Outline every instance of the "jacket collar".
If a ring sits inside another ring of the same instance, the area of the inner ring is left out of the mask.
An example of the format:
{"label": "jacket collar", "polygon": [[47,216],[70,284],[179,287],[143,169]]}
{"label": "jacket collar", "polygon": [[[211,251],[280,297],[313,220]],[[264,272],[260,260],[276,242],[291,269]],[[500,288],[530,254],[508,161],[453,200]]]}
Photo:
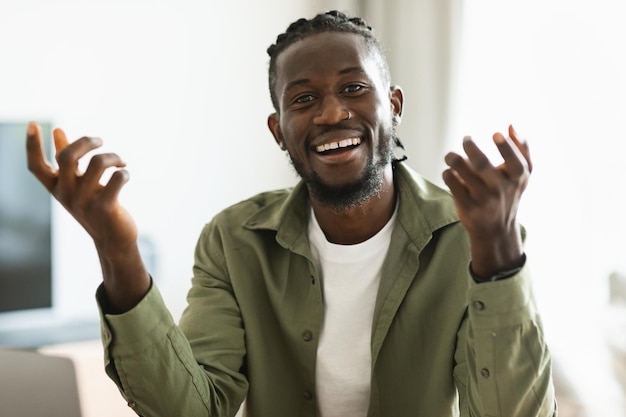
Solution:
{"label": "jacket collar", "polygon": [[[418,247],[422,247],[431,237],[434,231],[445,226],[458,221],[455,206],[449,193],[425,179],[403,163],[397,163],[394,168],[394,177],[398,194],[398,223],[395,228],[402,227],[410,238]],[[244,223],[244,227],[251,229],[264,230],[273,230],[277,232],[276,240],[283,247],[297,251],[305,249],[299,245],[306,245],[306,232],[310,213],[308,191],[305,184],[301,181],[289,192],[287,198],[275,199],[262,208]]]}
{"label": "jacket collar", "polygon": [[423,247],[435,231],[450,224],[458,222],[458,217],[454,203],[449,192],[428,181],[403,163],[396,164],[394,177],[399,198],[398,220],[396,228],[400,227],[404,229],[408,237],[419,248]]}

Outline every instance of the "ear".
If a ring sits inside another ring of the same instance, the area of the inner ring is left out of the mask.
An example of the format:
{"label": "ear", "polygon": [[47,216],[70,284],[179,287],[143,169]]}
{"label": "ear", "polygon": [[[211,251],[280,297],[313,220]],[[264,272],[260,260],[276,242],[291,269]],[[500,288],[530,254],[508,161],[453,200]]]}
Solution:
{"label": "ear", "polygon": [[268,127],[274,137],[276,142],[282,150],[286,149],[284,142],[282,138],[282,134],[280,128],[280,118],[277,113],[273,113],[268,116]]}
{"label": "ear", "polygon": [[398,86],[395,85],[390,87],[390,99],[392,111],[394,116],[394,120],[397,120],[397,123],[399,123],[402,114],[403,108],[403,103],[404,101],[402,89]]}

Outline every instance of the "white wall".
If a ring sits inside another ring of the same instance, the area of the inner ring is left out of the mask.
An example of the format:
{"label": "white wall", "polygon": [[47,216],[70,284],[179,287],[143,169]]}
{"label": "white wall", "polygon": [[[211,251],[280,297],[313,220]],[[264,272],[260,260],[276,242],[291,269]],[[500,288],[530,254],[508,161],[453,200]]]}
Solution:
{"label": "white wall", "polygon": [[[533,264],[537,269],[537,283],[551,316],[563,324],[572,311],[550,307],[556,294],[565,291],[568,296],[562,302],[571,302],[573,310],[583,299],[587,306],[596,308],[607,300],[607,278],[612,271],[626,268],[623,240],[626,232],[623,157],[626,147],[626,136],[620,125],[626,115],[626,56],[623,52],[626,32],[621,22],[626,12],[623,2],[616,0],[599,0],[595,2],[557,0],[517,2],[513,0],[466,0],[463,49],[455,123],[456,138],[470,133],[495,155],[495,148],[491,143],[491,133],[513,123],[521,134],[528,139],[535,168],[521,208],[523,218],[529,229],[529,242],[534,255]],[[460,148],[460,139],[454,146]]]}
{"label": "white wall", "polygon": [[[104,150],[118,152],[126,161],[132,178],[120,196],[124,205],[133,213],[142,235],[154,241],[157,261],[152,271],[175,317],[181,313],[191,274],[193,248],[201,228],[219,209],[259,191],[293,185],[296,176],[266,127],[266,117],[272,110],[267,87],[267,55],[265,50],[293,19],[317,13],[319,4],[286,0],[192,1],[144,1],[0,0],[0,121],[49,120],[65,130],[71,140],[84,135],[99,135],[105,140]],[[53,219],[55,301],[59,318],[96,317],[94,292],[102,277],[91,240],[57,203]]]}
{"label": "white wall", "polygon": [[491,133],[511,123],[528,139],[535,167],[520,209],[521,220],[528,228],[527,250],[548,340],[557,362],[592,415],[623,416],[626,400],[615,381],[611,354],[607,346],[608,334],[615,331],[618,316],[607,315],[609,273],[626,270],[624,237],[626,233],[626,197],[624,163],[626,135],[620,124],[626,119],[626,56],[624,52],[626,4],[621,0],[599,0],[592,2],[577,0],[466,0],[463,45],[454,137],[470,134],[492,150]]}

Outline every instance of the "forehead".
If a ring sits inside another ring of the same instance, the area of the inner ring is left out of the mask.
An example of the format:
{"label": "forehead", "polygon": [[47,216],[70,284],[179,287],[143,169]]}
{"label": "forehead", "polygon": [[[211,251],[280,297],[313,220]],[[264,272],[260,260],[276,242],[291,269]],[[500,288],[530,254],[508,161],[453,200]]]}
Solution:
{"label": "forehead", "polygon": [[375,50],[369,45],[364,37],[358,34],[341,32],[324,32],[317,34],[311,35],[294,43],[284,50],[277,58],[276,63],[277,86],[280,95],[281,87],[296,80],[329,77],[335,75],[348,68],[361,68],[365,74],[376,81],[381,79],[380,69],[377,63]]}

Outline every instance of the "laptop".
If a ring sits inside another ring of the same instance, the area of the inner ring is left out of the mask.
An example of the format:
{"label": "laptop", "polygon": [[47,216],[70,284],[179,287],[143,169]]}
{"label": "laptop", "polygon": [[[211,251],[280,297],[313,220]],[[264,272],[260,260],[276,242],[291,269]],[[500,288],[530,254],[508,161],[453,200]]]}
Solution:
{"label": "laptop", "polygon": [[48,356],[32,351],[20,350],[0,349],[0,417],[81,417],[79,396],[75,371],[73,362],[68,358]]}

